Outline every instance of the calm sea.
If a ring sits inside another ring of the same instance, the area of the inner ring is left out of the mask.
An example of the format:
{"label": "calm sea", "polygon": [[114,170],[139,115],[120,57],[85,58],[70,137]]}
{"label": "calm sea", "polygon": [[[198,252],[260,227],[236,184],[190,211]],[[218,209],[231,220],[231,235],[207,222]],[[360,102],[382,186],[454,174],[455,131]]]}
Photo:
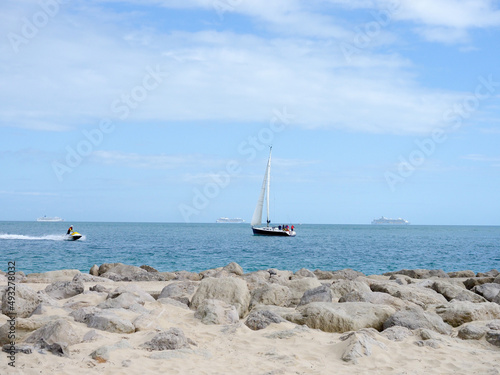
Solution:
{"label": "calm sea", "polygon": [[[310,269],[334,270],[350,268],[369,274],[377,274],[407,268],[443,269],[447,272],[468,269],[478,272],[484,272],[493,268],[500,269],[500,227],[478,226],[413,226],[331,225],[296,225],[296,238],[253,236],[249,224],[112,223],[70,222],[0,222],[0,269],[5,271],[9,261],[16,261],[17,269],[29,273],[63,269],[78,269],[85,273],[95,264],[119,262],[138,266],[147,264],[161,271],[172,271],[185,270],[194,272],[224,266],[233,261],[241,265],[245,272],[271,268],[295,271],[303,267]],[[73,224],[75,230],[85,236],[79,241],[63,241],[68,225]]]}

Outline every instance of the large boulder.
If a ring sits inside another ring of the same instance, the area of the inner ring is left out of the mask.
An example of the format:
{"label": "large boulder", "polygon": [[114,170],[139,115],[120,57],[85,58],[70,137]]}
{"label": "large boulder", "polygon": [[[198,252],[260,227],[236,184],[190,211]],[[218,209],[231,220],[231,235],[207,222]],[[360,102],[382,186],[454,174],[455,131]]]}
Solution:
{"label": "large boulder", "polygon": [[485,326],[474,323],[469,323],[471,324],[465,324],[459,328],[458,335],[458,337],[464,340],[478,340],[485,336],[487,329]]}
{"label": "large boulder", "polygon": [[311,328],[319,329],[326,332],[340,332],[355,331],[364,328],[374,328],[378,330],[382,330],[383,324],[389,317],[395,313],[395,309],[385,305],[378,305],[362,302],[351,302],[339,304],[335,303],[316,302],[296,308],[300,315],[299,319],[294,318],[296,324],[304,324]]}
{"label": "large boulder", "polygon": [[290,306],[296,306],[299,304],[302,297],[307,290],[313,289],[322,285],[320,281],[314,278],[304,278],[298,279],[288,281],[284,284],[290,289],[292,296],[290,302]]}
{"label": "large boulder", "polygon": [[292,298],[292,293],[290,289],[286,286],[278,284],[266,284],[252,291],[251,295],[250,310],[254,306],[259,304],[279,306],[286,307],[290,305]]}
{"label": "large boulder", "polygon": [[195,314],[195,317],[201,320],[203,324],[210,325],[221,325],[237,323],[239,320],[238,313],[234,306],[222,301],[213,299],[209,299],[202,301]]}
{"label": "large boulder", "polygon": [[84,285],[82,281],[76,280],[78,281],[58,281],[49,285],[45,289],[45,293],[51,297],[57,299],[64,299],[73,297],[84,292]]}
{"label": "large boulder", "polygon": [[365,276],[365,274],[348,268],[346,269],[334,271],[332,273],[332,278],[335,279],[339,279],[354,280],[359,277],[364,276]]}
{"label": "large boulder", "polygon": [[97,305],[97,308],[104,309],[117,309],[121,308],[126,309],[138,310],[137,307],[144,305],[145,301],[141,297],[129,292],[119,294],[116,298],[109,298],[103,302]]}
{"label": "large boulder", "polygon": [[398,271],[392,272],[384,273],[384,276],[401,275],[405,275],[411,278],[416,279],[427,279],[433,277],[445,278],[449,278],[448,274],[441,270],[414,269],[414,270],[403,269]]}
{"label": "large boulder", "polygon": [[494,278],[500,275],[500,272],[498,270],[494,269],[493,269],[489,271],[484,273],[477,273],[476,277],[492,277]]}
{"label": "large boulder", "polygon": [[299,306],[305,305],[314,302],[333,302],[333,295],[332,291],[330,287],[326,285],[321,285],[319,287],[307,290],[302,297],[299,303]]}
{"label": "large boulder", "polygon": [[193,296],[190,307],[197,310],[206,299],[215,299],[223,301],[236,307],[240,318],[243,318],[246,313],[247,313],[250,301],[250,294],[246,282],[240,279],[232,277],[227,278],[207,278],[202,280],[197,290]]}
{"label": "large boulder", "polygon": [[223,269],[223,271],[225,271],[231,274],[234,274],[238,276],[243,276],[244,273],[242,267],[238,264],[235,262],[231,262],[230,264],[226,265]]}
{"label": "large boulder", "polygon": [[489,283],[493,283],[495,279],[496,278],[490,277],[483,277],[481,278],[475,277],[473,278],[467,279],[467,280],[463,282],[463,283],[468,290],[474,289],[473,288],[473,287],[484,284]]}
{"label": "large boulder", "polygon": [[114,314],[110,312],[98,312],[86,314],[84,318],[84,322],[87,323],[88,327],[110,332],[115,333],[131,333],[135,332],[135,326],[129,321],[125,319],[121,318]]}
{"label": "large boulder", "polygon": [[32,333],[24,342],[39,344],[43,341],[50,345],[53,344],[58,344],[64,349],[71,345],[76,344],[81,342],[81,339],[71,324],[66,320],[61,318],[46,324]]}
{"label": "large boulder", "polygon": [[475,272],[471,270],[466,270],[462,271],[448,272],[448,276],[451,278],[468,278],[475,277]]}
{"label": "large boulder", "polygon": [[465,286],[463,288],[459,286],[454,285],[445,281],[438,280],[434,282],[431,286],[433,290],[442,295],[449,301],[453,300],[464,301],[468,301],[476,303],[486,302],[486,299],[477,294],[466,289]]}
{"label": "large boulder", "polygon": [[330,287],[334,299],[339,299],[345,295],[354,291],[365,293],[371,292],[370,287],[365,283],[360,281],[347,279],[345,280],[339,280],[334,282]]}
{"label": "large boulder", "polygon": [[419,307],[411,302],[405,301],[399,298],[393,296],[389,294],[380,292],[364,292],[354,291],[345,295],[339,299],[339,303],[350,302],[368,302],[373,304],[382,305],[387,305],[399,310],[405,309],[409,307]]}
{"label": "large boulder", "polygon": [[411,285],[401,285],[391,282],[375,282],[370,285],[371,291],[387,293],[393,296],[413,303],[425,309],[427,306],[437,304],[442,304],[447,302],[446,298],[433,290],[421,286]]}
{"label": "large boulder", "polygon": [[500,305],[488,302],[482,303],[475,303],[464,301],[455,301],[455,302],[437,306],[435,310],[437,314],[439,314],[444,321],[454,327],[458,327],[465,323],[476,321],[485,320],[500,319]]}
{"label": "large boulder", "polygon": [[452,327],[444,322],[439,315],[430,312],[426,312],[421,309],[411,309],[409,310],[400,310],[386,320],[383,325],[384,330],[394,326],[400,326],[405,327],[411,330],[415,330],[420,328],[433,330],[442,334],[450,335],[452,331]]}
{"label": "large boulder", "polygon": [[484,283],[486,284],[479,285],[472,288],[472,292],[476,293],[484,297],[487,301],[492,301],[499,295],[500,291],[500,284],[494,283]]}
{"label": "large boulder", "polygon": [[198,283],[191,281],[185,280],[187,281],[182,281],[174,282],[164,287],[157,299],[167,298],[171,298],[188,305],[198,286]]}
{"label": "large boulder", "polygon": [[81,273],[79,270],[73,269],[68,269],[64,270],[49,271],[44,273],[36,273],[28,274],[24,282],[33,283],[53,283],[59,281],[70,281],[77,275]]}
{"label": "large boulder", "polygon": [[313,278],[317,278],[315,274],[311,271],[305,268],[303,268],[295,272],[294,277],[300,278],[309,277]]}
{"label": "large boulder", "polygon": [[146,270],[136,266],[121,264],[123,263],[114,263],[110,264],[102,264],[99,268],[98,272],[101,277],[109,278],[115,281],[164,281],[164,277],[160,273],[156,272],[149,272]]}
{"label": "large boulder", "polygon": [[9,294],[12,290],[10,289],[3,292],[2,299],[2,314],[9,316],[15,314],[16,318],[24,318],[29,317],[32,313],[42,301],[42,299],[39,294],[31,288],[25,285],[20,284],[16,284],[14,294]]}
{"label": "large boulder", "polygon": [[357,363],[359,358],[369,356],[371,355],[374,347],[378,347],[387,351],[387,347],[381,342],[376,339],[380,337],[377,331],[373,329],[363,329],[356,332],[350,332],[340,338],[341,340],[346,342],[346,346],[341,357],[343,361],[348,362]]}

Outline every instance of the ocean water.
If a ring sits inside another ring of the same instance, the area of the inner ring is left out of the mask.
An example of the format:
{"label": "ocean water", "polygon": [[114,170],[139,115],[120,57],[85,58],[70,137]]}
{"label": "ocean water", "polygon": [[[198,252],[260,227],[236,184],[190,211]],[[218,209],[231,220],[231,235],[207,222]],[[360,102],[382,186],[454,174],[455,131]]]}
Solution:
{"label": "ocean water", "polygon": [[[245,272],[271,268],[295,271],[303,267],[310,269],[335,270],[349,268],[368,274],[377,274],[407,268],[442,269],[447,272],[468,269],[478,272],[485,272],[493,268],[500,269],[500,226],[413,226],[331,225],[296,225],[297,236],[293,238],[253,236],[249,224],[122,223],[62,222],[0,222],[0,269],[6,271],[9,261],[15,261],[17,269],[26,273],[41,272],[63,269],[77,269],[87,273],[93,264],[120,262],[138,266],[147,264],[161,271],[172,271],[185,270],[194,272],[224,266],[233,261],[241,265]],[[64,241],[64,235],[70,224],[85,237],[77,241]]]}

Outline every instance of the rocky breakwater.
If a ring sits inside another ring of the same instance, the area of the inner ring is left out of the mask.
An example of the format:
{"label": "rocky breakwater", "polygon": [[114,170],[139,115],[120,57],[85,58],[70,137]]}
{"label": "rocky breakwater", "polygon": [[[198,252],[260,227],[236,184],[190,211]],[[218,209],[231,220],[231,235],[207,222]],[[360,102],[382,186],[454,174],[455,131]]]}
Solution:
{"label": "rocky breakwater", "polygon": [[[491,356],[493,364],[500,365],[500,277],[496,269],[479,275],[469,271],[446,273],[440,270],[402,270],[381,275],[368,276],[353,270],[327,271],[302,269],[296,272],[274,269],[247,273],[236,263],[198,273],[182,272],[159,272],[148,266],[137,267],[119,263],[94,265],[87,275],[75,270],[52,271],[42,274],[18,275],[14,310],[10,310],[4,280],[0,279],[3,288],[1,309],[0,345],[11,348],[9,334],[13,331],[8,319],[16,313],[16,353],[29,367],[30,358],[50,353],[78,368],[103,365],[134,368],[132,357],[138,356],[150,360],[174,360],[178,358],[192,358],[195,364],[226,356],[223,342],[252,346],[252,339],[273,340],[286,346],[286,341],[307,338],[331,349],[333,363],[362,365],[365,357],[389,358],[398,345],[412,345],[414,356],[420,350],[441,350],[449,346],[467,347],[471,342],[475,345],[473,351],[481,350]],[[276,361],[302,366],[300,352],[294,356],[276,353]],[[255,354],[256,365],[266,369]]]}

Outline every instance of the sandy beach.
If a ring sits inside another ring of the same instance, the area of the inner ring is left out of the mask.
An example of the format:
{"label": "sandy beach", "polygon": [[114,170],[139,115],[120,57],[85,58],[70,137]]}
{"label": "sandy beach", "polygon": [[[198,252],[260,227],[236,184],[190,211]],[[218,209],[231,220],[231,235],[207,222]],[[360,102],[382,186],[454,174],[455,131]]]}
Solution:
{"label": "sandy beach", "polygon": [[[116,264],[95,266],[88,275],[73,269],[26,275],[18,274],[15,278],[15,329],[7,292],[3,292],[0,320],[0,342],[3,347],[0,363],[0,373],[7,374],[240,374],[500,374],[500,278],[495,270],[480,275],[469,272],[447,274],[442,271],[405,270],[389,275],[364,275],[352,270],[312,272],[304,269],[295,273],[272,269],[245,274],[237,264],[231,263],[225,267],[200,273],[158,273],[153,269]],[[8,285],[8,273],[0,276],[0,287],[5,290]],[[15,335],[15,348],[11,347],[9,335]]]}

